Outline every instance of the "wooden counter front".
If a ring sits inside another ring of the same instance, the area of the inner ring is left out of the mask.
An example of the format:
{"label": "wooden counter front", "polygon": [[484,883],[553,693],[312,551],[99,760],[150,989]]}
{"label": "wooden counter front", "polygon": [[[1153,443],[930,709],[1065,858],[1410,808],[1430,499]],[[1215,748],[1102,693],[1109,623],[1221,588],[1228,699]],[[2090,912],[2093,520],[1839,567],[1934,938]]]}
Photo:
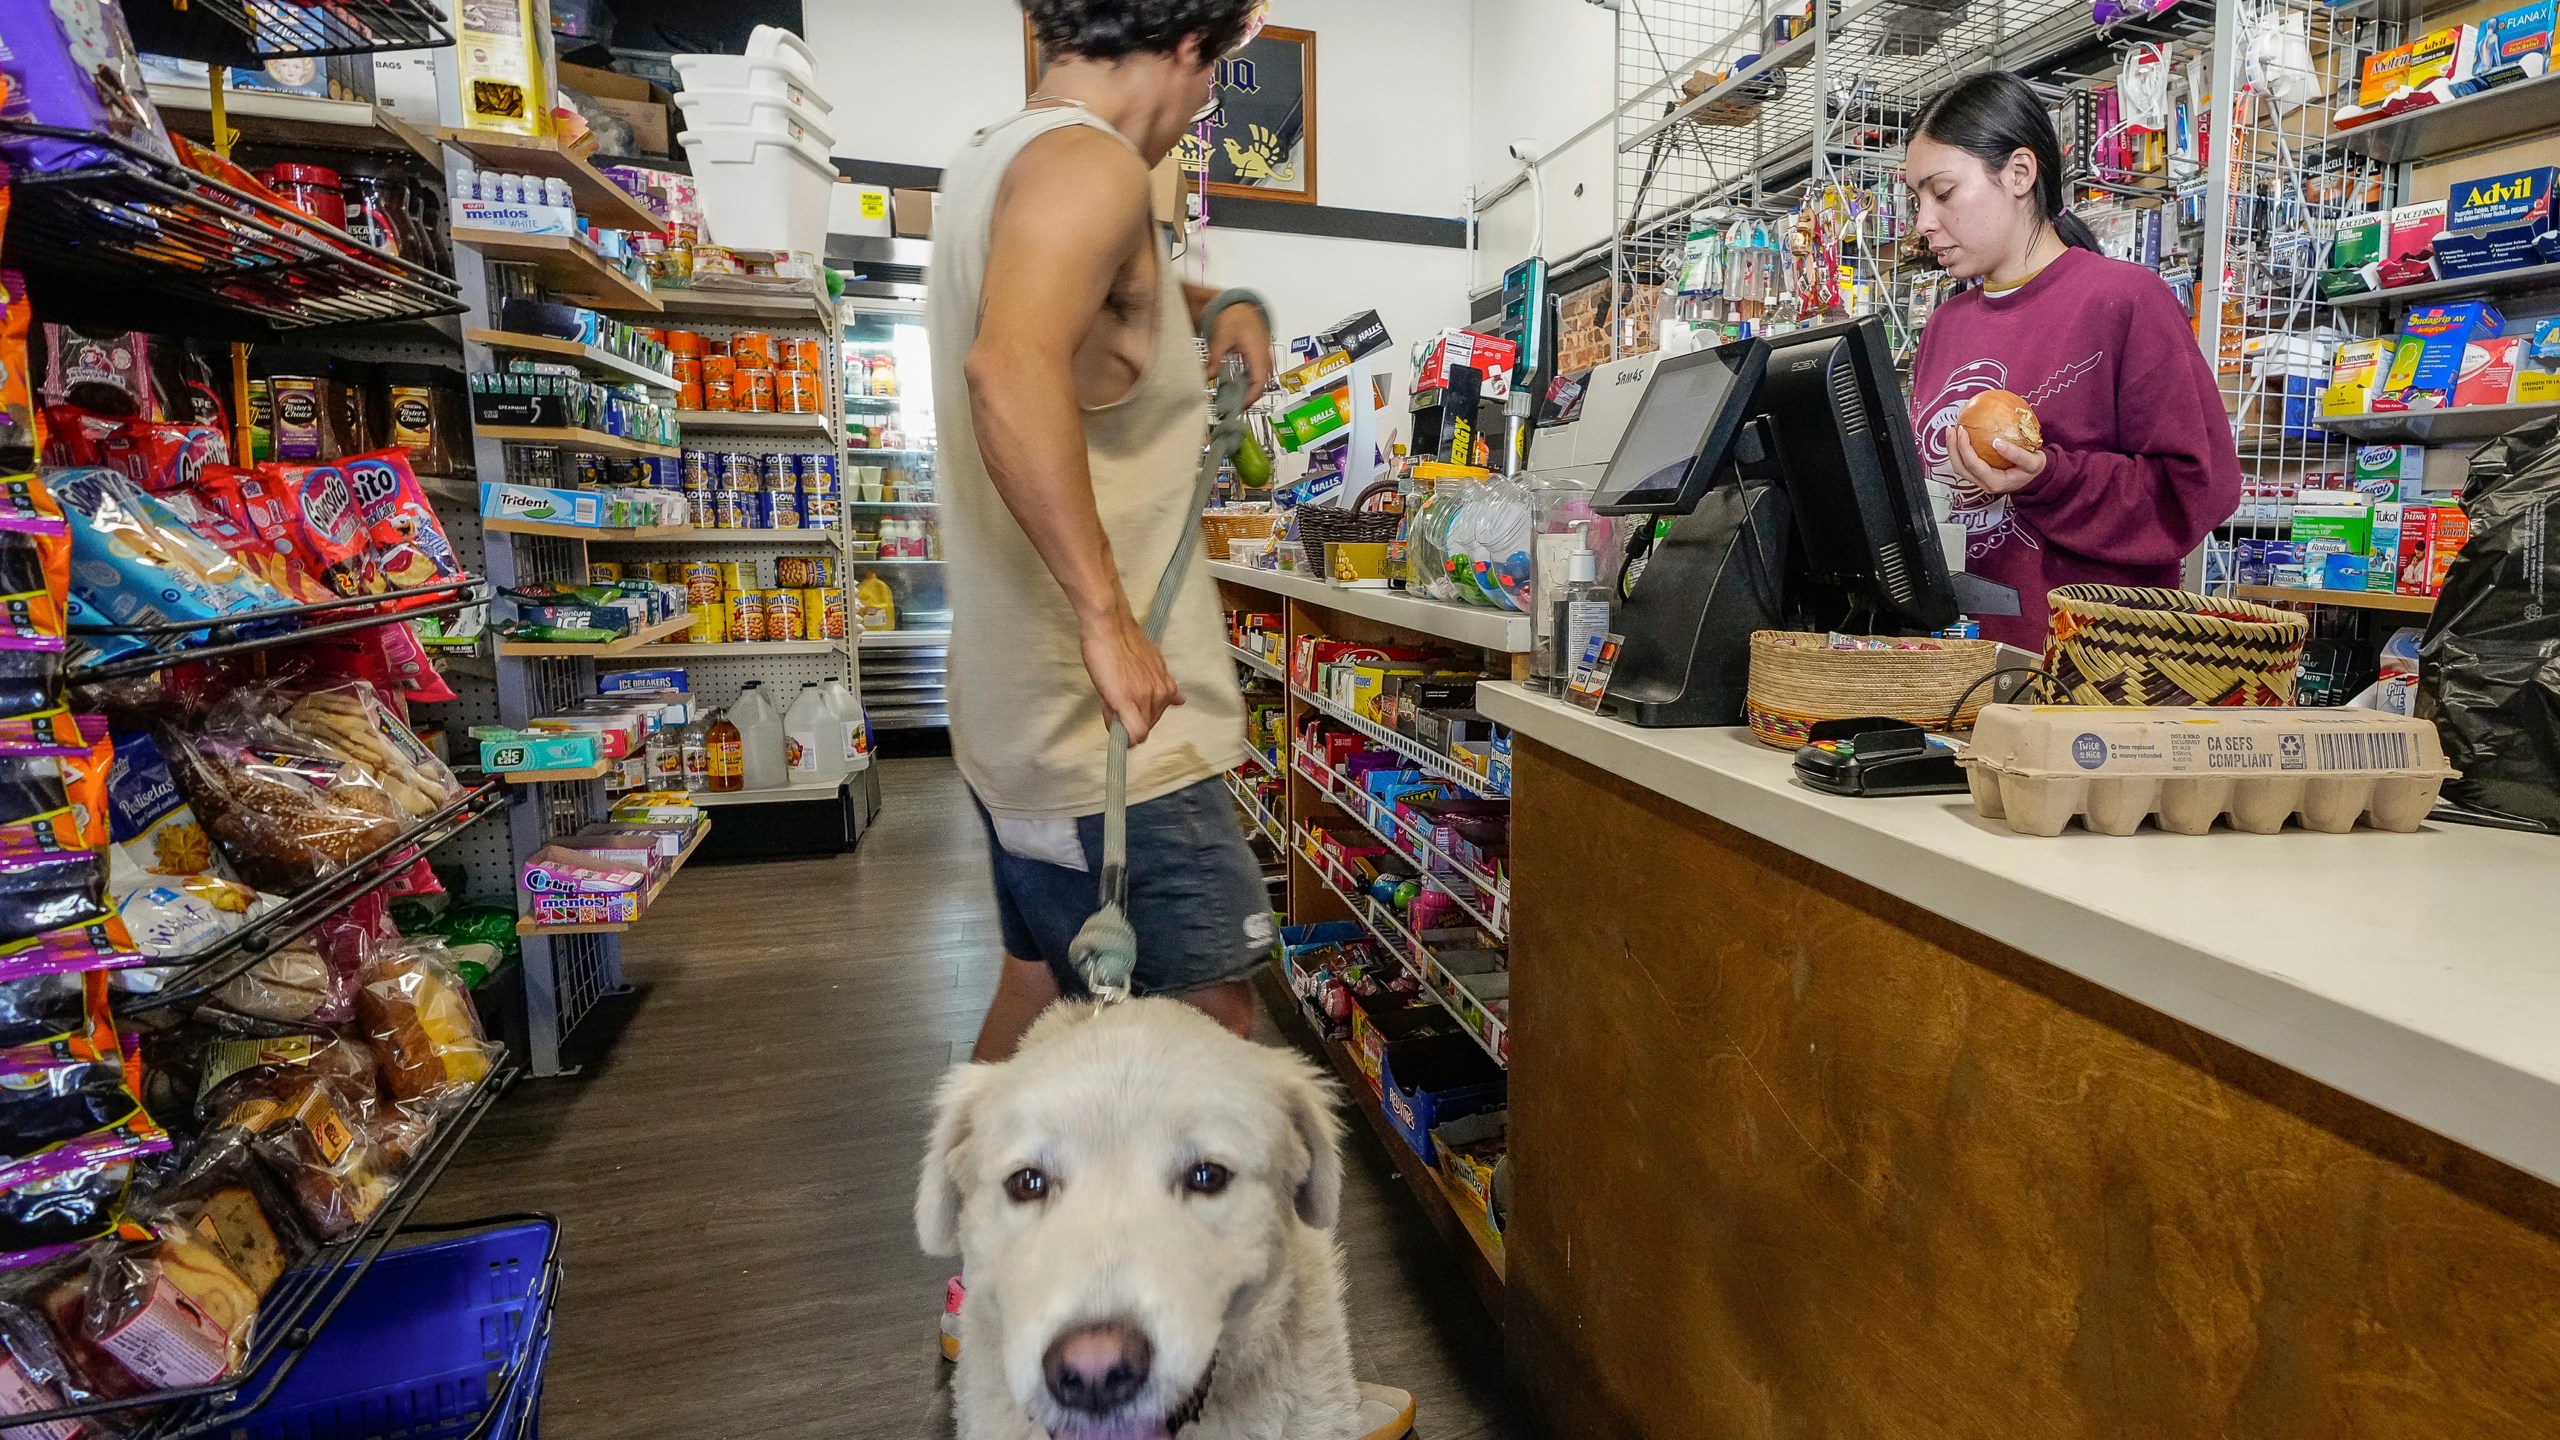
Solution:
{"label": "wooden counter front", "polygon": [[[1509,1339],[1512,1367],[1555,1437],[2027,1440],[2278,1440],[2560,1436],[2560,1190],[2111,992],[1522,736],[1515,757]],[[2333,924],[2269,898],[2267,925]]]}

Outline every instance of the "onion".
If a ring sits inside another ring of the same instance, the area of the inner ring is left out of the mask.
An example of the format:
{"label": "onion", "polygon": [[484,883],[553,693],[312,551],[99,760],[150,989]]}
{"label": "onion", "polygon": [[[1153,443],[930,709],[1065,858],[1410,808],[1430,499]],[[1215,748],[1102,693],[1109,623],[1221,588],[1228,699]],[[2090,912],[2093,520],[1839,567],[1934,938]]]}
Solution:
{"label": "onion", "polygon": [[1956,424],[1963,429],[1975,455],[1986,464],[2001,469],[2011,468],[2010,461],[1993,446],[1994,439],[2005,439],[2019,449],[2036,453],[2043,448],[2040,424],[2034,412],[2022,398],[2006,390],[1996,389],[1978,393],[1969,399],[1957,415]]}

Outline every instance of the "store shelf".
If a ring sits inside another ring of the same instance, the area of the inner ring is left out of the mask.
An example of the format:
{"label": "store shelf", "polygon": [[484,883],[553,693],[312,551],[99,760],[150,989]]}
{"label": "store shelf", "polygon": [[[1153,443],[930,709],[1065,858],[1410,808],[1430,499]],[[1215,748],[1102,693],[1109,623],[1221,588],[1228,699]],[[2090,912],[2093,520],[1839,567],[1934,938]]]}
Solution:
{"label": "store shelf", "polygon": [[[441,167],[441,153],[434,139],[371,103],[225,86],[225,119],[243,144],[414,156]],[[148,95],[170,129],[210,146],[212,140],[210,90],[151,80]]]}
{"label": "store shelf", "polygon": [[1310,604],[1405,630],[1504,653],[1526,653],[1533,647],[1529,615],[1429,600],[1396,590],[1348,589],[1304,576],[1211,560],[1208,567],[1215,578],[1243,587],[1298,599]]}
{"label": "store shelf", "polygon": [[1492,785],[1491,781],[1409,736],[1385,728],[1312,691],[1291,682],[1290,694],[1373,740],[1405,756],[1417,766],[1436,777],[1453,782],[1479,798],[1508,799],[1507,792]]}
{"label": "store shelf", "polygon": [[503,808],[509,798],[504,782],[493,779],[463,789],[441,808],[406,828],[400,835],[270,909],[203,950],[159,963],[180,967],[155,990],[123,997],[116,1008],[124,1014],[140,1014],[190,1002],[217,990],[371,892],[409,872],[416,856],[432,850],[475,822]]}
{"label": "store shelf", "polygon": [[368,246],[301,214],[101,135],[7,120],[0,133],[80,141],[109,158],[87,168],[41,173],[22,169],[14,176],[6,237],[9,265],[26,273],[33,306],[48,322],[251,341],[315,327],[386,323],[463,312],[458,285],[450,279]]}
{"label": "store shelf", "polygon": [[2324,429],[2359,440],[2395,440],[2429,444],[2486,441],[2539,419],[2560,415],[2560,403],[2459,406],[2427,411],[2415,411],[2323,419],[2318,422]]}
{"label": "store shelf", "polygon": [[657,371],[598,346],[575,341],[482,327],[470,327],[463,332],[467,340],[509,353],[542,355],[571,361],[584,367],[589,374],[604,379],[629,381],[668,391],[677,389],[677,382],[667,373]]}
{"label": "store shelf", "polygon": [[2355,591],[2265,586],[2238,586],[2232,592],[2237,598],[2270,603],[2321,605],[2348,608],[2428,614],[2435,608],[2435,597],[2402,595],[2392,592]]}
{"label": "store shelf", "polygon": [[1236,777],[1242,772],[1224,772],[1222,779],[1230,793],[1254,829],[1275,846],[1285,852],[1289,846],[1286,829],[1270,811]]}
{"label": "store shelf", "polygon": [[663,657],[710,659],[739,659],[776,656],[815,655],[841,653],[842,641],[829,639],[752,642],[710,642],[676,641],[650,647],[643,659],[649,663]]}
{"label": "store shelf", "polygon": [[262,63],[293,57],[355,56],[394,51],[449,47],[455,43],[443,6],[432,0],[332,0],[327,4],[289,4],[281,6],[259,0],[203,0],[204,6],[246,36],[247,47]]}
{"label": "store shelf", "polygon": [[1496,877],[1477,872],[1420,835],[1404,836],[1405,828],[1342,773],[1328,767],[1312,753],[1301,748],[1290,760],[1299,775],[1317,787],[1324,801],[1347,814],[1364,829],[1414,867],[1431,887],[1447,894],[1458,907],[1498,939],[1506,939],[1510,897],[1507,884]]}
{"label": "store shelf", "polygon": [[1230,644],[1228,648],[1233,659],[1271,679],[1286,683],[1286,672],[1281,666],[1241,647]]}
{"label": "store shelf", "polygon": [[518,919],[515,929],[518,936],[623,933],[646,921],[659,895],[707,838],[712,829],[712,820],[706,816],[700,823],[694,835],[676,856],[668,868],[642,895],[638,917],[631,921],[578,925],[544,924],[528,919]]}
{"label": "store shelf", "polygon": [[449,231],[453,244],[477,250],[485,259],[533,266],[541,284],[568,302],[604,309],[658,313],[664,308],[652,292],[628,277],[579,240],[559,235],[534,235],[458,225]]}
{"label": "store shelf", "polygon": [[[485,532],[578,540],[590,543],[646,543],[690,540],[698,533],[693,526],[616,527],[589,527],[501,517],[484,517],[482,524]],[[484,434],[492,427],[483,427]]]}
{"label": "store shelf", "polygon": [[2341,308],[2389,306],[2461,295],[2481,295],[2560,288],[2560,263],[2517,268],[2458,279],[2440,280],[2340,297],[2328,303]]}
{"label": "store shelf", "polygon": [[839,503],[846,509],[877,509],[904,510],[918,508],[939,508],[939,502],[934,500],[844,500]]}
{"label": "store shelf", "polygon": [[657,653],[665,647],[652,650],[663,637],[684,632],[691,624],[691,616],[686,613],[641,629],[614,641],[594,644],[566,642],[529,642],[499,638],[496,643],[498,657],[512,659],[616,658],[647,650]]}
{"label": "store shelf", "polygon": [[569,186],[578,212],[600,229],[653,232],[664,229],[667,222],[634,196],[611,181],[583,157],[563,149],[556,140],[442,126],[436,131],[440,141],[469,153],[480,169],[561,180]]}
{"label": "store shelf", "polygon": [[847,564],[852,567],[862,567],[892,565],[940,565],[946,563],[941,557],[855,557],[848,557]]}
{"label": "store shelf", "polygon": [[847,782],[843,778],[833,781],[795,783],[777,788],[731,792],[698,791],[690,793],[689,800],[696,805],[706,807],[739,806],[776,803],[804,803],[836,798]]}
{"label": "store shelf", "polygon": [[927,648],[948,646],[951,632],[944,630],[897,630],[893,631],[864,631],[860,637],[859,648],[891,650],[910,648]]}
{"label": "store shelf", "polygon": [[1268,1011],[1294,1045],[1327,1061],[1381,1151],[1391,1170],[1400,1176],[1427,1219],[1450,1248],[1483,1304],[1497,1321],[1505,1314],[1506,1258],[1500,1247],[1489,1245],[1459,1212],[1457,1203],[1435,1170],[1423,1164],[1384,1117],[1380,1093],[1359,1068],[1358,1060],[1346,1043],[1323,1038],[1289,989],[1279,961],[1258,972]]}
{"label": "store shelf", "polygon": [[2550,126],[2555,105],[2560,105],[2560,74],[2516,82],[2450,102],[2414,110],[2335,133],[2332,142],[2385,163],[2399,163],[2475,148],[2526,135]]}
{"label": "store shelf", "polygon": [[655,444],[581,428],[496,425],[475,425],[475,433],[481,437],[515,443],[551,445],[576,451],[622,457],[678,457],[681,446]]}
{"label": "store shelf", "polygon": [[935,452],[929,449],[864,447],[856,446],[847,449],[847,464],[859,464],[864,456],[921,457],[931,457]]}
{"label": "store shelf", "polygon": [[764,321],[802,321],[832,329],[837,320],[834,306],[812,291],[799,291],[787,294],[739,292],[688,288],[672,288],[656,292],[666,314],[673,317],[751,322]]}
{"label": "store shelf", "polygon": [[578,783],[600,779],[613,772],[619,767],[611,762],[600,762],[590,766],[562,769],[540,770],[519,770],[500,772],[498,777],[507,785],[529,785],[549,783]]}
{"label": "store shelf", "polygon": [[[202,634],[203,641],[75,668],[69,674],[77,682],[96,682],[149,674],[181,665],[291,646],[421,618],[455,615],[487,599],[485,583],[467,578],[406,591],[417,601],[406,608],[388,608],[397,595],[353,597],[245,612],[211,624],[164,620],[138,624],[72,624],[70,635],[120,635],[147,639],[158,645],[180,636]],[[342,619],[334,617],[355,609],[367,612]],[[268,633],[244,636],[247,629],[266,629]]]}
{"label": "store shelf", "polygon": [[719,431],[770,434],[803,434],[823,438],[832,436],[831,423],[828,417],[818,413],[682,410],[676,415],[680,424],[686,431]]}
{"label": "store shelf", "polygon": [[1486,1008],[1482,1029],[1451,996],[1452,992],[1463,992],[1473,998],[1460,979],[1441,967],[1433,951],[1386,906],[1369,897],[1353,895],[1346,877],[1335,876],[1314,846],[1303,823],[1294,832],[1296,852],[1323,884],[1386,949],[1398,955],[1420,983],[1423,991],[1456,1021],[1496,1065],[1506,1069],[1507,1025]]}

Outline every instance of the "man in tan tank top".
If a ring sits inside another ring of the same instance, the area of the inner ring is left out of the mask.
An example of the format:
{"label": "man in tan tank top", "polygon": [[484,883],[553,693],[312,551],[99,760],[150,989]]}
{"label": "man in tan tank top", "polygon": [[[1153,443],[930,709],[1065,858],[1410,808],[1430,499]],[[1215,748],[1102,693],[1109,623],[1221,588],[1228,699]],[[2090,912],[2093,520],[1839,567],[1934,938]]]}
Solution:
{"label": "man in tan tank top", "polygon": [[1082,989],[1067,944],[1095,908],[1107,717],[1130,730],[1128,912],[1139,937],[1136,988],[1186,999],[1241,1034],[1251,1023],[1250,973],[1276,941],[1267,893],[1218,776],[1244,759],[1243,707],[1207,567],[1193,563],[1158,646],[1141,621],[1175,546],[1201,544],[1191,497],[1208,421],[1200,342],[1213,362],[1241,356],[1259,393],[1272,367],[1270,325],[1258,299],[1181,284],[1150,206],[1150,174],[1206,105],[1217,58],[1241,42],[1258,11],[1254,0],[1025,0],[1048,63],[1027,108],[976,133],[945,170],[927,308],[942,456],[939,486],[953,623],[947,694],[955,759],[988,823],[1006,955],[975,1058],[1004,1059],[1042,1008]]}

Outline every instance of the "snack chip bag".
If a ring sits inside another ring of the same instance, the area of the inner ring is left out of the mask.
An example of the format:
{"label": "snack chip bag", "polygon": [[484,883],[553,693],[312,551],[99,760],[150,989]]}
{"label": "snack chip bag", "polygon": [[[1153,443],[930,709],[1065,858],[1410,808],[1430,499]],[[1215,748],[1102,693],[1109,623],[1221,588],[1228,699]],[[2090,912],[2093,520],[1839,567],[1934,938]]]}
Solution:
{"label": "snack chip bag", "polygon": [[0,985],[50,975],[100,971],[141,964],[146,958],[121,919],[111,916],[94,923],[67,927],[0,946]]}
{"label": "snack chip bag", "polygon": [[[30,313],[23,276],[14,271],[0,270],[0,470],[26,468],[43,446],[43,437],[30,388],[28,341]],[[0,206],[5,206],[6,186],[0,184]],[[0,219],[5,219],[5,210],[0,208]]]}
{"label": "snack chip bag", "polygon": [[133,419],[120,425],[116,432],[98,446],[99,462],[120,469],[154,495],[192,483],[207,464],[228,464],[228,442],[219,427]]}
{"label": "snack chip bag", "polygon": [[73,591],[114,624],[172,621],[215,621],[281,603],[280,595],[216,547],[186,531],[173,514],[119,472],[101,466],[53,472],[46,477],[69,520],[73,544],[71,580]]}
{"label": "snack chip bag", "polygon": [[66,647],[67,604],[71,549],[69,530],[60,509],[41,480],[31,475],[0,481],[0,651],[61,651]]}
{"label": "snack chip bag", "polygon": [[389,586],[404,589],[464,578],[466,573],[412,469],[406,450],[394,448],[342,460],[357,500],[380,575]]}
{"label": "snack chip bag", "polygon": [[43,412],[46,436],[42,462],[51,469],[106,464],[105,448],[126,421],[113,416],[99,414],[72,404],[47,404]]}
{"label": "snack chip bag", "polygon": [[102,740],[85,757],[0,757],[0,860],[42,856],[77,850],[102,849],[108,840],[108,771],[113,757],[113,742]]}
{"label": "snack chip bag", "polygon": [[350,598],[381,593],[388,589],[373,566],[360,507],[346,471],[337,465],[270,463],[260,465],[240,487],[250,514],[262,537],[281,554],[287,554],[336,596]]}
{"label": "snack chip bag", "polygon": [[176,877],[210,874],[227,879],[230,872],[176,782],[156,739],[147,732],[131,732],[115,738],[105,793],[111,840],[133,870],[149,876]]}
{"label": "snack chip bag", "polygon": [[[340,598],[300,564],[288,541],[280,547],[262,530],[252,510],[252,495],[265,496],[252,472],[225,465],[208,465],[200,472],[194,490],[173,492],[163,499],[203,536],[226,549],[294,604],[318,603]],[[276,511],[276,523],[282,527],[282,512]]]}
{"label": "snack chip bag", "polygon": [[68,404],[113,418],[147,418],[157,412],[149,371],[150,337],[140,332],[89,331],[48,323],[43,327],[47,362],[41,398],[46,407]]}

